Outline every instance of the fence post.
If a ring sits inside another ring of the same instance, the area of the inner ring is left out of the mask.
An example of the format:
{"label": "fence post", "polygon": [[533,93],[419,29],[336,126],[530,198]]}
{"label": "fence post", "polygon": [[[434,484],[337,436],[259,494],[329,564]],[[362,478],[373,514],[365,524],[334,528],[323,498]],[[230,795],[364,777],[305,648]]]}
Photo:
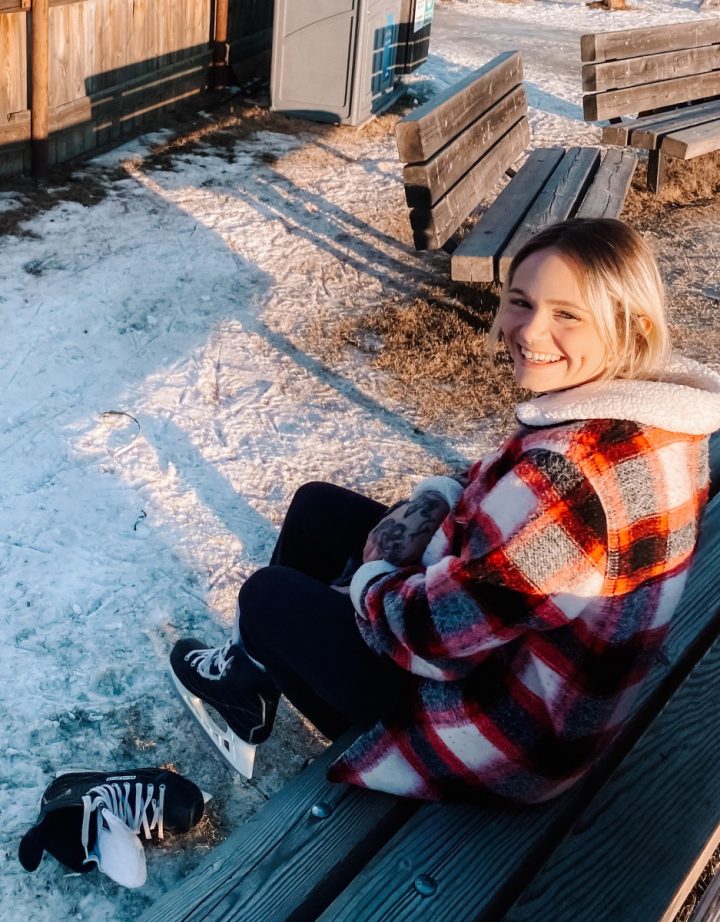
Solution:
{"label": "fence post", "polygon": [[49,105],[48,68],[48,34],[49,4],[48,0],[32,0],[31,15],[32,48],[31,99],[31,157],[33,178],[43,180],[47,179],[49,162],[48,118]]}
{"label": "fence post", "polygon": [[229,0],[216,0],[215,7],[215,34],[213,48],[213,59],[210,77],[210,88],[215,89],[221,89],[227,87],[228,77],[229,53],[228,34]]}

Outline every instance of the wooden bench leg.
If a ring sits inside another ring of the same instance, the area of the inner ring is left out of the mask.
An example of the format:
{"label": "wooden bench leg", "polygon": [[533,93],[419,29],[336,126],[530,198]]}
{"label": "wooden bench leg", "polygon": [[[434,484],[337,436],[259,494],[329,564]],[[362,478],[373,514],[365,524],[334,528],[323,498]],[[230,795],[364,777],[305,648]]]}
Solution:
{"label": "wooden bench leg", "polygon": [[665,176],[666,158],[660,148],[649,151],[648,173],[647,182],[649,190],[655,194],[658,194],[663,184]]}

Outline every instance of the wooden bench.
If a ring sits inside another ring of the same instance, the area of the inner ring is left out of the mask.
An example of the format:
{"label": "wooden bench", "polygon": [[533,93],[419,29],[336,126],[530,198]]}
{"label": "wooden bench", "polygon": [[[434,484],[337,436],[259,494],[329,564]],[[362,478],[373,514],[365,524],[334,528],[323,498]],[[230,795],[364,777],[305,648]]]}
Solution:
{"label": "wooden bench", "polygon": [[528,238],[546,225],[574,216],[615,217],[619,214],[636,165],[636,157],[631,151],[602,151],[597,148],[556,148],[533,150],[517,174],[513,168],[530,143],[530,131],[520,52],[505,52],[396,123],[396,135],[400,159],[404,164],[403,177],[416,249],[440,249],[506,172],[513,178],[451,256],[451,275],[454,280],[490,282],[503,280],[512,257]]}
{"label": "wooden bench", "polygon": [[[230,922],[280,922],[286,920],[397,920],[439,922],[504,919],[508,922],[670,922],[720,837],[720,604],[720,494],[716,494],[705,511],[697,554],[665,647],[649,677],[628,726],[586,779],[562,797],[539,806],[424,804],[343,785],[330,785],[325,779],[326,765],[350,742],[351,735],[333,745],[209,855],[197,869],[142,916],[142,922]],[[714,492],[720,483],[720,438],[712,438]]]}
{"label": "wooden bench", "polygon": [[[604,143],[649,150],[648,187],[656,194],[662,186],[667,156],[688,160],[720,149],[720,21],[712,20],[584,35],[581,40],[582,76],[584,118],[589,121],[610,120],[611,124],[603,128],[602,139]],[[630,114],[639,116],[623,121],[622,117]]]}

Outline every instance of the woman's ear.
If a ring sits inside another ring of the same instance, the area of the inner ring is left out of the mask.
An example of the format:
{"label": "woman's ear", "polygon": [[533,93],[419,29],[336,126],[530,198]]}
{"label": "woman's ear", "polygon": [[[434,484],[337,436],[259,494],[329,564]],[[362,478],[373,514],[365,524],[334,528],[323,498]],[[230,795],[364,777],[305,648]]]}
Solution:
{"label": "woman's ear", "polygon": [[638,325],[642,334],[647,338],[652,330],[652,322],[648,316],[644,315],[637,315],[637,319]]}

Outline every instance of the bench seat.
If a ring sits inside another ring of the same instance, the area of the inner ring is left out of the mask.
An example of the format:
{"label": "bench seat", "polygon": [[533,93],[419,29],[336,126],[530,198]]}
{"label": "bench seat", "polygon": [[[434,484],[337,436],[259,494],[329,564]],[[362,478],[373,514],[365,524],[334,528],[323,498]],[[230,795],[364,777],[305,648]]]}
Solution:
{"label": "bench seat", "polygon": [[687,160],[720,150],[720,21],[709,20],[697,23],[686,23],[584,35],[581,39],[582,74],[584,118],[589,121],[611,120],[611,124],[603,127],[603,142],[649,150],[648,187],[655,193],[662,187],[667,156]]}
{"label": "bench seat", "polygon": [[451,259],[451,276],[453,280],[473,282],[504,281],[512,258],[525,242],[546,225],[572,217],[616,217],[620,214],[637,162],[637,156],[631,151],[602,151],[597,148],[550,148],[531,151],[526,162],[483,215],[478,223],[453,253]]}
{"label": "bench seat", "polygon": [[451,257],[451,278],[462,281],[495,282],[503,280],[510,258],[527,238],[545,225],[577,215],[604,217],[619,215],[636,165],[635,155],[604,154],[599,148],[551,148],[531,151],[526,163],[515,176],[515,166],[530,145],[530,131],[521,57],[518,51],[504,52],[396,123],[396,136],[400,160],[406,164],[402,172],[415,249],[442,248],[505,174],[514,175],[473,231]]}

